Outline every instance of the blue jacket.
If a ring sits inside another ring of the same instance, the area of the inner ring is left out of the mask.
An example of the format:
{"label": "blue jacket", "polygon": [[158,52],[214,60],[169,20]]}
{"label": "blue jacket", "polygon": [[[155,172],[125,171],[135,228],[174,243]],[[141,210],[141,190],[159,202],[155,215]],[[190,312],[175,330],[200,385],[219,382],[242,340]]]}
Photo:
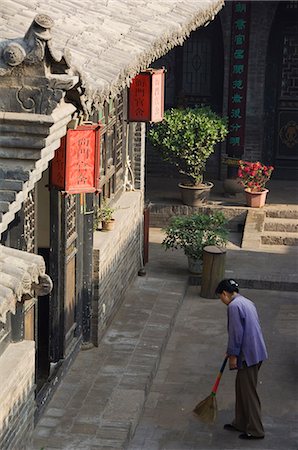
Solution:
{"label": "blue jacket", "polygon": [[237,294],[229,304],[228,307],[228,342],[227,355],[236,355],[238,358],[238,368],[241,368],[243,360],[245,361],[248,367],[254,365],[268,358],[268,356],[256,308],[253,302],[239,294]]}

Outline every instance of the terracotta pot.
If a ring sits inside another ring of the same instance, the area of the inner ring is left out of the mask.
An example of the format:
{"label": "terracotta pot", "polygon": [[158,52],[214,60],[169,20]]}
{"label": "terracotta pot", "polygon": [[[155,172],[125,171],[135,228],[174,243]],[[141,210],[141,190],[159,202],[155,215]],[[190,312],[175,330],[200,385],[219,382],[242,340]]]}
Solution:
{"label": "terracotta pot", "polygon": [[213,183],[209,182],[205,182],[198,186],[180,184],[178,185],[181,190],[181,195],[183,204],[190,206],[200,206],[208,201],[211,188],[213,187]]}
{"label": "terracotta pot", "polygon": [[108,221],[102,221],[102,231],[110,231],[114,229],[115,219],[112,219]]}
{"label": "terracotta pot", "polygon": [[264,191],[256,192],[251,192],[250,190],[246,189],[245,188],[246,200],[246,205],[255,208],[260,208],[264,206],[266,201],[266,197],[269,190],[267,189],[262,190]]}

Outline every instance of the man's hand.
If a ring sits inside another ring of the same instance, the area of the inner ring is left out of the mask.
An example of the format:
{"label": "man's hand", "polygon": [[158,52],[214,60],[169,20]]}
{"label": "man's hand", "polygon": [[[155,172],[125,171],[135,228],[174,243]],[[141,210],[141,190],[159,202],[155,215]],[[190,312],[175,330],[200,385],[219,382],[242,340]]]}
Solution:
{"label": "man's hand", "polygon": [[229,357],[229,369],[232,370],[236,370],[238,368],[237,365],[237,356],[233,355],[232,355],[230,356]]}

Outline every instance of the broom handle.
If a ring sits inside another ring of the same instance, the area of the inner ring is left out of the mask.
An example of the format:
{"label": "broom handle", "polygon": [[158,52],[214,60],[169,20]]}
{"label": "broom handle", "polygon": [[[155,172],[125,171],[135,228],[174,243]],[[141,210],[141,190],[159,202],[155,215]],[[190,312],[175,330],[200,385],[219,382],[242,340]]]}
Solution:
{"label": "broom handle", "polygon": [[229,357],[225,357],[225,358],[221,367],[220,371],[217,376],[216,380],[212,389],[212,394],[214,394],[215,395],[217,391],[221,377],[224,371],[228,358]]}

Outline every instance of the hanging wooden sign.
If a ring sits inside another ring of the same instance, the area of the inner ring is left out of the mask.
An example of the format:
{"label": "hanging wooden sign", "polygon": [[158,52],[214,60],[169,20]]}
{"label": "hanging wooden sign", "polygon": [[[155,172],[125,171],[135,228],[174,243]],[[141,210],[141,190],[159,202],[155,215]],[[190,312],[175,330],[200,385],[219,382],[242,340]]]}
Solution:
{"label": "hanging wooden sign", "polygon": [[51,165],[51,185],[69,194],[86,193],[97,192],[99,183],[100,155],[100,124],[85,123],[73,130],[71,129],[67,130],[67,134],[62,138],[60,147],[57,151]]}
{"label": "hanging wooden sign", "polygon": [[164,85],[165,69],[149,69],[138,74],[133,80],[129,89],[128,116],[128,121],[143,122],[158,122],[163,120],[164,110]]}

